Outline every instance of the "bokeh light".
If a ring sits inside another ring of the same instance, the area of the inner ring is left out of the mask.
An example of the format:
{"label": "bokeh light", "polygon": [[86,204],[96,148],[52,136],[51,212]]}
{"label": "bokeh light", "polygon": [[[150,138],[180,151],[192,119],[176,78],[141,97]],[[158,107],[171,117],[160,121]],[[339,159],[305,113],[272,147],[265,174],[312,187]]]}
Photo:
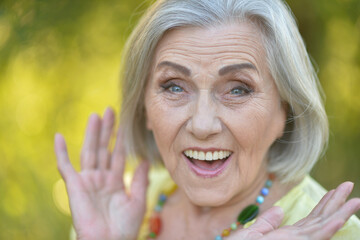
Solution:
{"label": "bokeh light", "polygon": [[[64,184],[57,170],[55,156],[53,149],[53,140],[55,132],[61,132],[67,140],[70,157],[75,167],[79,169],[79,159],[83,136],[88,116],[94,112],[101,114],[107,106],[111,106],[119,113],[119,94],[118,75],[123,45],[133,26],[151,1],[133,0],[86,1],[56,0],[43,1],[37,0],[0,1],[0,163],[0,239],[24,240],[69,239],[71,222],[69,206]],[[359,160],[360,150],[360,55],[360,0],[301,0],[287,0],[298,20],[299,27],[311,55],[319,68],[319,76],[326,95],[326,107],[329,117],[331,132],[329,149],[311,174],[326,188],[334,188],[341,182],[348,180],[355,182],[354,196],[360,196]],[[126,174],[126,183],[130,184],[132,167]]]}

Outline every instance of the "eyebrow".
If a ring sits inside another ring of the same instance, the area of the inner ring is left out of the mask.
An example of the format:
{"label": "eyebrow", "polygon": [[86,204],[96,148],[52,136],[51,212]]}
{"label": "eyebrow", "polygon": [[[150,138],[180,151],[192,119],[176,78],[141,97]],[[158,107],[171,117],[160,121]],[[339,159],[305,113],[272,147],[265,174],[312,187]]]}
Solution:
{"label": "eyebrow", "polygon": [[219,70],[219,75],[222,76],[230,72],[231,72],[244,69],[252,69],[257,71],[258,72],[257,68],[252,64],[250,63],[242,63],[240,64],[236,64],[225,66]]}
{"label": "eyebrow", "polygon": [[186,76],[190,76],[191,74],[191,70],[184,66],[168,61],[163,61],[157,65],[157,69],[158,68],[165,66],[168,66],[177,70],[182,73]]}
{"label": "eyebrow", "polygon": [[[221,77],[222,76],[230,72],[236,71],[244,69],[252,69],[258,71],[256,67],[253,64],[249,63],[242,63],[240,64],[236,64],[225,66],[220,69],[218,73]],[[177,70],[186,76],[190,76],[191,74],[191,70],[186,67],[176,63],[168,61],[163,61],[157,65],[157,68],[160,68],[164,66],[168,66]]]}

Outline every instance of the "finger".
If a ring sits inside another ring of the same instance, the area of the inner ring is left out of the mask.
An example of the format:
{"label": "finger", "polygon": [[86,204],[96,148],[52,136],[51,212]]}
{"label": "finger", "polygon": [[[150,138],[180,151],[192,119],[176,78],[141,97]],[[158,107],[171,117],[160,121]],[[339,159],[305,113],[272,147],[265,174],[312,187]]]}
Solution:
{"label": "finger", "polygon": [[330,217],[325,218],[321,216],[313,219],[309,219],[305,218],[307,220],[306,224],[300,225],[302,226],[298,226],[302,234],[308,236],[312,236],[311,239],[330,239],[341,227],[351,216],[353,214],[360,209],[360,199],[356,198],[357,199],[352,199],[347,202],[338,210]]}
{"label": "finger", "polygon": [[331,221],[333,219],[340,219],[344,221],[345,222],[354,214],[360,209],[360,198],[353,198],[345,203],[339,210],[330,217]]}
{"label": "finger", "polygon": [[73,167],[69,159],[65,140],[61,134],[57,133],[55,136],[54,144],[57,161],[58,169],[64,180],[66,182],[78,173],[76,171]]}
{"label": "finger", "polygon": [[150,165],[148,161],[144,160],[137,168],[134,174],[134,176],[131,185],[131,197],[139,202],[141,202],[145,203],[146,199],[146,192],[148,184],[148,174]]}
{"label": "finger", "polygon": [[325,205],[326,205],[333,195],[335,191],[334,189],[325,194],[320,201],[310,213],[307,217],[302,219],[296,223],[294,225],[299,227],[309,223],[309,218],[311,218],[315,219],[316,222],[317,220],[317,215],[318,217]]}
{"label": "finger", "polygon": [[331,215],[343,205],[350,194],[353,188],[353,183],[351,182],[344,182],[337,187],[331,198],[324,207],[321,212],[323,212],[321,214],[323,218],[326,218]]}
{"label": "finger", "polygon": [[111,155],[111,160],[110,167],[111,169],[114,173],[116,177],[117,178],[121,181],[122,181],[124,168],[125,164],[125,159],[126,154],[125,153],[123,144],[122,139],[122,133],[121,128],[118,129],[116,141],[112,156]]}
{"label": "finger", "polygon": [[278,228],[280,225],[282,221],[284,215],[282,210],[279,206],[275,206],[266,211],[261,215],[259,216],[254,224],[249,227],[249,230],[255,231],[261,233],[261,234],[265,234]]}
{"label": "finger", "polygon": [[112,134],[114,123],[114,118],[115,118],[113,110],[109,107],[105,110],[105,111],[102,123],[100,135],[98,155],[98,167],[101,169],[107,169],[109,166],[110,157],[109,150],[109,142]]}
{"label": "finger", "polygon": [[320,201],[316,206],[311,212],[309,215],[313,216],[317,216],[322,210],[324,207],[332,197],[335,191],[334,189],[330,191],[325,194]]}
{"label": "finger", "polygon": [[97,167],[97,153],[99,133],[101,122],[101,120],[97,114],[92,114],[89,118],[88,124],[86,132],[86,135],[81,155],[81,163],[82,169],[93,169]]}
{"label": "finger", "polygon": [[311,234],[311,239],[322,240],[329,240],[337,231],[341,229],[341,228],[344,224],[344,221],[340,219],[335,219],[326,224],[320,228],[316,229],[312,235]]}

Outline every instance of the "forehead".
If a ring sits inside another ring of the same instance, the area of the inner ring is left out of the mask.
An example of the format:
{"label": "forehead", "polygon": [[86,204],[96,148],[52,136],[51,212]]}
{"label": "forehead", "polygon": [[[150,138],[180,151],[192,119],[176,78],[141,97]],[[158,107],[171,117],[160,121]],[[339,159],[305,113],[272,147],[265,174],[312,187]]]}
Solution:
{"label": "forehead", "polygon": [[181,62],[191,68],[191,63],[206,65],[206,66],[216,64],[224,65],[234,63],[249,62],[261,69],[265,58],[265,53],[262,41],[262,36],[259,29],[251,23],[245,22],[215,26],[206,28],[194,27],[185,27],[171,30],[165,34],[157,46],[154,57],[154,66],[163,61],[170,61]]}

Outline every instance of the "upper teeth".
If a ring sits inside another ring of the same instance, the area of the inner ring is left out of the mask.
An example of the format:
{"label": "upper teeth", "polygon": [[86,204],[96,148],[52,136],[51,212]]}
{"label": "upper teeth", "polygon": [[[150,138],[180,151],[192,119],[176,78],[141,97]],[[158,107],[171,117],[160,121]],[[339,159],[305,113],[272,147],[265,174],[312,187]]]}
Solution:
{"label": "upper teeth", "polygon": [[209,161],[227,158],[228,157],[230,156],[232,152],[230,151],[218,151],[208,152],[192,150],[187,150],[183,152],[187,157],[199,160],[205,160]]}

